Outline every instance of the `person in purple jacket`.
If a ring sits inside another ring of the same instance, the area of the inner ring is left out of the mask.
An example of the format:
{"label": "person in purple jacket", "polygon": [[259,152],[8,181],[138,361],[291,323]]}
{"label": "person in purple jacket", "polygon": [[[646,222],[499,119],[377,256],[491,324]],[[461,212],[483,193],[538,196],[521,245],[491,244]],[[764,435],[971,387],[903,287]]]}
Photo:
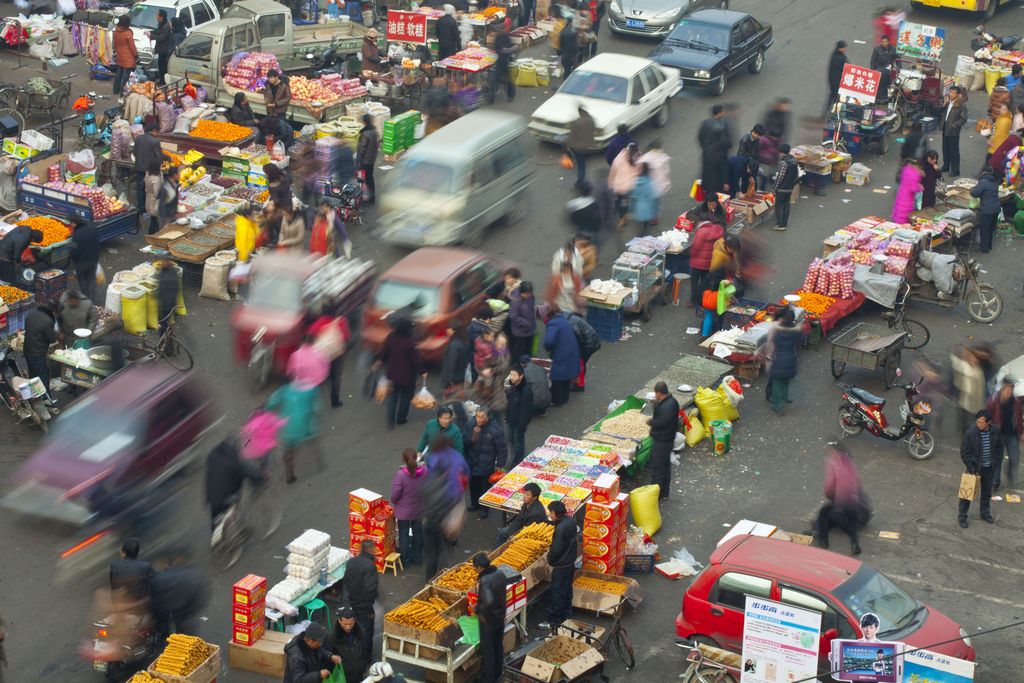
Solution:
{"label": "person in purple jacket", "polygon": [[533,292],[533,286],[531,282],[523,282],[509,294],[509,323],[510,331],[509,352],[510,358],[517,359],[523,355],[531,353],[537,324],[536,315],[536,304]]}
{"label": "person in purple jacket", "polygon": [[424,514],[423,487],[427,479],[428,472],[426,467],[418,464],[418,454],[415,448],[405,448],[402,454],[404,465],[400,467],[394,476],[391,487],[391,500],[398,523],[399,541],[399,550],[405,563],[412,565],[421,565],[423,560],[423,535],[422,518]]}

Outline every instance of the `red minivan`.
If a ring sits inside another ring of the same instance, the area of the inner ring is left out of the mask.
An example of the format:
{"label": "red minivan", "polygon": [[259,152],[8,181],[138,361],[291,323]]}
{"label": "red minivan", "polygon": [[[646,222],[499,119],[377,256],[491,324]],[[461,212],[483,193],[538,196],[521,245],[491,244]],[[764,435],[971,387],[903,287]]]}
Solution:
{"label": "red minivan", "polygon": [[[830,641],[835,638],[861,639],[860,616],[871,611],[881,620],[877,640],[901,641],[913,647],[924,647],[952,657],[974,661],[975,652],[967,633],[950,618],[910,596],[884,575],[869,565],[850,557],[795,543],[746,535],[728,540],[714,551],[706,568],[697,575],[684,594],[681,611],[675,621],[677,636],[739,653],[742,649],[745,597],[749,595],[818,611],[822,614],[822,634],[819,651],[822,670],[827,672]],[[932,644],[953,641],[943,645]]]}

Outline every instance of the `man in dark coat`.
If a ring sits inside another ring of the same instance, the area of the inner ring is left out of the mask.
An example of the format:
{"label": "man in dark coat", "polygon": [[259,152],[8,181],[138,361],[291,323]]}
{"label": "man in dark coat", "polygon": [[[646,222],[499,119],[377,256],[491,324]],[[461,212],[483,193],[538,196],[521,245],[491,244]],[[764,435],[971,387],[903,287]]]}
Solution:
{"label": "man in dark coat", "polygon": [[162,145],[155,135],[159,128],[156,116],[149,116],[144,120],[143,127],[144,133],[134,140],[133,154],[135,159],[134,166],[136,177],[136,207],[139,212],[140,220],[145,210],[145,176],[154,163],[163,159]]}
{"label": "man in dark coat", "polygon": [[654,387],[655,399],[653,415],[649,420],[652,445],[649,464],[651,471],[651,483],[659,485],[659,500],[665,500],[669,497],[671,482],[671,454],[676,435],[679,430],[679,403],[671,394],[665,382],[658,382]]}
{"label": "man in dark coat", "polygon": [[41,242],[43,238],[42,232],[23,225],[12,228],[0,241],[0,281],[16,286],[18,276],[17,265],[22,263],[22,255],[32,242]]}
{"label": "man in dark coat", "polygon": [[237,443],[234,437],[227,437],[214,447],[207,459],[206,470],[206,502],[210,506],[211,522],[215,526],[217,518],[227,510],[233,497],[240,493],[243,484],[247,479],[255,485],[260,484],[264,478],[258,467],[253,462],[241,459]]}
{"label": "man in dark coat", "polygon": [[157,85],[163,84],[167,70],[169,59],[174,47],[174,39],[172,29],[166,11],[161,9],[157,13],[157,28],[151,32],[151,37],[154,42],[154,52],[157,56],[157,66],[158,70]]}
{"label": "man in dark coat", "polygon": [[506,399],[507,399],[506,418],[508,425],[508,436],[512,454],[511,466],[516,466],[525,456],[525,436],[527,428],[533,416],[533,397],[531,388],[526,380],[523,366],[516,364],[510,368],[507,380]]}
{"label": "man in dark coat", "polygon": [[[1008,488],[1016,489],[1020,450],[1020,441],[1024,433],[1024,412],[1021,400],[1015,394],[1016,381],[1011,377],[1005,375],[1000,386],[987,400],[987,408],[992,416],[991,424],[1001,434],[1008,464],[1007,471]],[[994,467],[993,490],[998,491],[1001,486],[1001,476],[1003,453],[998,453]]]}
{"label": "man in dark coat", "polygon": [[[967,429],[963,437],[960,453],[967,474],[980,475],[980,518],[991,524],[995,522],[991,513],[990,506],[996,463],[1003,450],[1003,436],[999,430],[991,428],[991,413],[985,408],[976,413],[975,425]],[[961,528],[968,528],[968,512],[972,501],[959,499],[958,520]]]}
{"label": "man in dark coat", "polygon": [[773,188],[776,197],[775,212],[776,225],[771,229],[778,231],[783,231],[787,230],[792,195],[796,187],[799,176],[799,168],[797,160],[791,153],[790,144],[784,143],[779,148],[779,163]]}
{"label": "man in dark coat", "polygon": [[438,43],[438,60],[440,61],[459,52],[461,48],[461,41],[458,23],[455,18],[455,6],[446,3],[443,7],[444,15],[437,20],[436,27],[436,32]]}
{"label": "man in dark coat", "polygon": [[942,161],[941,172],[950,174],[955,177],[960,177],[960,131],[967,121],[967,109],[962,96],[962,92],[959,86],[953,85],[949,89],[946,99],[946,105],[941,119],[942,149]]}
{"label": "man in dark coat", "polygon": [[491,87],[489,100],[490,104],[494,104],[496,97],[499,83],[505,82],[507,102],[513,102],[515,98],[515,82],[511,74],[510,67],[512,56],[516,50],[509,32],[499,27],[495,39],[493,48],[498,56],[492,68],[491,81]]}
{"label": "man in dark coat", "polygon": [[536,416],[545,416],[552,399],[548,375],[546,371],[537,364],[532,362],[532,358],[527,353],[519,358],[520,365],[524,368],[524,377],[530,387],[533,400],[533,408]]}
{"label": "man in dark coat", "polygon": [[71,261],[78,283],[78,289],[89,299],[95,302],[97,271],[100,253],[100,242],[95,222],[78,222],[72,229]]}
{"label": "man in dark coat", "polygon": [[[208,582],[198,567],[188,562],[186,553],[180,553],[171,559],[166,569],[153,575],[150,584],[151,605],[159,633],[163,637],[175,632],[193,636],[198,635],[200,617],[209,599],[210,591]],[[171,630],[172,621],[175,629]]]}
{"label": "man in dark coat", "polygon": [[364,113],[362,120],[363,124],[357,144],[356,159],[357,170],[362,172],[368,195],[365,199],[365,203],[372,204],[376,201],[376,189],[374,177],[374,171],[380,143],[379,134],[373,122],[373,116]]}
{"label": "man in dark coat", "polygon": [[1001,208],[1001,204],[998,195],[998,183],[995,173],[991,168],[986,166],[982,171],[976,184],[970,191],[971,196],[980,199],[980,205],[978,211],[978,229],[981,253],[987,253],[991,250],[996,221]]}
{"label": "man in dark coat", "polygon": [[342,663],[341,657],[332,653],[323,646],[327,635],[326,627],[317,622],[311,622],[303,633],[296,635],[284,648],[286,660],[283,683],[318,683],[330,676],[333,665]]}
{"label": "man in dark coat", "polygon": [[472,564],[478,575],[478,600],[476,610],[479,622],[481,667],[480,683],[497,683],[502,680],[504,651],[503,644],[506,609],[506,576],[492,565],[486,554],[481,552],[474,556]]}
{"label": "man in dark coat", "polygon": [[157,307],[160,335],[163,336],[171,322],[173,314],[177,304],[177,298],[180,285],[180,281],[173,262],[165,259],[156,262],[157,272]]}
{"label": "man in dark coat", "polygon": [[711,110],[711,117],[704,120],[700,126],[697,139],[702,151],[701,184],[706,194],[722,192],[726,189],[728,151],[731,147],[731,140],[728,126],[725,120],[725,109],[723,105],[714,105]]}
{"label": "man in dark coat", "polygon": [[139,559],[140,545],[139,540],[135,538],[128,538],[122,545],[118,558],[111,562],[109,576],[111,590],[123,589],[134,598],[142,598],[149,595],[150,583],[153,573],[151,563]]}
{"label": "man in dark coat", "polygon": [[491,418],[491,413],[487,408],[479,407],[473,419],[463,427],[463,441],[465,448],[465,456],[470,468],[469,484],[471,511],[480,510],[480,519],[487,519],[489,511],[486,507],[480,506],[479,499],[489,488],[489,478],[496,468],[504,467],[507,460],[507,448],[505,436],[500,425]]}
{"label": "man in dark coat", "polygon": [[523,502],[519,512],[510,520],[508,525],[498,529],[498,544],[503,544],[523,528],[532,524],[544,522],[548,520],[547,514],[540,500],[541,489],[535,482],[530,482],[523,486]]}
{"label": "man in dark coat", "polygon": [[368,634],[361,623],[357,619],[354,610],[348,607],[344,607],[338,610],[330,648],[334,654],[340,657],[346,681],[362,682],[371,660],[367,653],[371,651],[372,639],[372,633]]}
{"label": "man in dark coat", "polygon": [[55,329],[56,318],[49,306],[39,305],[26,315],[24,327],[24,341],[23,352],[30,377],[39,377],[47,391],[49,391],[50,379],[49,361],[47,357],[51,346],[58,341]]}
{"label": "man in dark coat", "polygon": [[552,542],[548,552],[548,562],[552,568],[550,594],[547,610],[547,620],[539,625],[542,630],[552,630],[572,615],[573,580],[578,547],[576,522],[568,514],[563,501],[553,501],[547,506],[555,526]]}
{"label": "man in dark coat", "polygon": [[360,547],[360,554],[348,561],[343,584],[355,617],[367,635],[364,644],[367,663],[371,657],[372,643],[375,621],[374,604],[378,598],[379,586],[379,576],[375,562],[375,548],[373,540],[363,540]]}
{"label": "man in dark coat", "polygon": [[585,391],[585,382],[588,359],[601,348],[601,341],[596,331],[586,320],[583,316],[575,313],[566,314],[578,343],[581,361],[580,375],[572,382],[571,391]]}
{"label": "man in dark coat", "polygon": [[844,68],[848,61],[846,54],[847,48],[847,42],[840,40],[831,54],[828,66],[827,73],[829,91],[822,114],[823,118],[827,117],[832,108],[839,101],[839,96],[838,92],[841,82],[842,73]]}
{"label": "man in dark coat", "polygon": [[889,89],[893,66],[897,59],[896,49],[891,43],[888,36],[882,35],[879,43],[873,50],[870,60],[870,69],[881,72],[876,99],[876,103],[883,104],[888,102],[889,96]]}

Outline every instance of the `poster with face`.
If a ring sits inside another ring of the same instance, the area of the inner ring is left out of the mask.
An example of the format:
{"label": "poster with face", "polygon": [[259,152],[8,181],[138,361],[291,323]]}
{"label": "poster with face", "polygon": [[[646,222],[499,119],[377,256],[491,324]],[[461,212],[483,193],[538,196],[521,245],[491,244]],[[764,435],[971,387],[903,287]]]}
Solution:
{"label": "poster with face", "polygon": [[898,683],[901,679],[901,663],[899,654],[903,649],[903,644],[898,642],[836,639],[831,642],[831,661],[833,669],[832,679],[839,681],[870,683]]}
{"label": "poster with face", "polygon": [[872,642],[877,640],[877,636],[880,626],[880,620],[876,613],[868,612],[862,615],[860,621],[860,625],[863,636],[862,641]]}

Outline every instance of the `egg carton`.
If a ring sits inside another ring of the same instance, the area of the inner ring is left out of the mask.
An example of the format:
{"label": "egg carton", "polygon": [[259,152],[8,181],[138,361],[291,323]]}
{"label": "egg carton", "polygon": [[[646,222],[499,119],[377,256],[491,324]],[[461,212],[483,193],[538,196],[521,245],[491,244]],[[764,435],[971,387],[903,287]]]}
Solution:
{"label": "egg carton", "polygon": [[289,603],[296,598],[308,590],[309,586],[302,580],[293,577],[289,577],[274,585],[267,593],[267,597],[275,597]]}
{"label": "egg carton", "polygon": [[289,552],[313,556],[322,551],[330,547],[330,535],[324,532],[312,529],[308,529],[285,547]]}
{"label": "egg carton", "polygon": [[330,574],[339,568],[351,558],[351,554],[348,550],[332,546],[330,546],[327,562],[327,569]]}
{"label": "egg carton", "polygon": [[288,564],[284,570],[288,577],[297,579],[301,581],[316,581],[319,576],[321,567],[326,567],[325,562],[317,566],[309,566]]}
{"label": "egg carton", "polygon": [[327,560],[329,549],[325,548],[312,555],[296,552],[289,553],[286,560],[288,564],[306,566],[311,567],[318,566]]}

